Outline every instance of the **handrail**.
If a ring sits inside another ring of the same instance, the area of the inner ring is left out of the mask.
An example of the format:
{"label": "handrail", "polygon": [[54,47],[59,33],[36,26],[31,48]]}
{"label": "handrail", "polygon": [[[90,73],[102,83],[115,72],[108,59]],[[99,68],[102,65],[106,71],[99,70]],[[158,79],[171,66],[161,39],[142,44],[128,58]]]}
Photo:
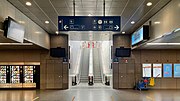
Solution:
{"label": "handrail", "polygon": [[89,59],[89,72],[88,76],[93,76],[93,52],[92,48],[90,48]]}
{"label": "handrail", "polygon": [[80,80],[81,71],[80,67],[82,66],[80,66],[81,62],[82,50],[81,48],[80,51],[78,53],[77,58],[78,56],[75,66],[75,71],[73,77],[76,78],[76,83],[79,84]]}
{"label": "handrail", "polygon": [[89,85],[93,85],[94,84],[94,80],[93,67],[93,50],[94,49],[90,48],[89,59],[89,70],[88,79],[88,83]]}
{"label": "handrail", "polygon": [[[100,58],[99,61],[100,62],[101,78],[102,78],[102,83],[104,84],[105,82],[104,72],[103,72],[103,60],[102,60],[102,53],[101,53],[101,49],[98,51],[99,52],[99,58]],[[100,52],[99,51],[100,51]]]}
{"label": "handrail", "polygon": [[[111,73],[112,72],[110,68],[110,62],[109,62],[109,65],[106,64],[105,62],[107,62],[107,61],[104,61],[104,59],[108,58],[108,57],[106,57],[105,55],[102,55],[102,54],[105,54],[105,52],[103,52],[103,49],[101,47],[99,51],[100,59],[99,60],[100,60],[100,67],[101,67],[101,77],[102,77],[102,82],[104,84],[106,83],[107,76],[109,78],[110,77],[113,75]],[[111,57],[109,57],[110,59]],[[110,51],[109,51],[110,52]],[[106,53],[107,54],[107,53]],[[109,60],[110,61],[110,60]],[[109,68],[108,68],[109,67]]]}

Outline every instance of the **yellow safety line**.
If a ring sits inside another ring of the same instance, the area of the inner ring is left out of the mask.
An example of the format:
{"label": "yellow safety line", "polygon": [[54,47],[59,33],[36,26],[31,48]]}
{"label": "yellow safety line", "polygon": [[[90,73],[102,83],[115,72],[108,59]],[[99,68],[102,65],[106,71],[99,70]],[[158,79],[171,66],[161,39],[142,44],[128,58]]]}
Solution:
{"label": "yellow safety line", "polygon": [[76,96],[73,96],[72,101],[74,101],[75,97]]}
{"label": "yellow safety line", "polygon": [[34,101],[40,98],[38,97],[35,98],[31,101]]}
{"label": "yellow safety line", "polygon": [[148,96],[146,96],[146,98],[152,101],[154,101],[153,98],[152,98]]}
{"label": "yellow safety line", "polygon": [[112,97],[111,95],[111,100],[114,101],[113,95]]}

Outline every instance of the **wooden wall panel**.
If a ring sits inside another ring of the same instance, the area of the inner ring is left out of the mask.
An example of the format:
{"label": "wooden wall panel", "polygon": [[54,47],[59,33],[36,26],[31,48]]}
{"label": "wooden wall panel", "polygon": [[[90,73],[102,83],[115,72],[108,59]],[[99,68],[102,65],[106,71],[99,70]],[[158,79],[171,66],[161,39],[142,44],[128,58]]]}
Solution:
{"label": "wooden wall panel", "polygon": [[139,50],[140,51],[133,50],[131,56],[135,61],[135,63],[141,63],[141,51]]}
{"label": "wooden wall panel", "polygon": [[176,58],[177,60],[176,55],[176,51],[174,50],[162,50],[160,51],[161,55],[161,62],[164,63],[168,62],[171,63],[172,61],[172,63],[176,62]]}
{"label": "wooden wall panel", "polygon": [[[180,63],[180,50],[133,50],[132,53],[131,57],[128,59],[134,59],[135,63],[134,65],[135,69],[135,78],[136,82],[142,78],[142,63]],[[176,78],[165,78],[161,77],[163,78],[156,78],[155,80],[156,84],[155,87],[151,87],[154,89],[179,89],[180,87],[180,78],[174,79]],[[126,43],[124,43],[126,39],[126,38],[123,37],[125,36],[117,35],[113,37],[113,47],[114,49],[120,45],[125,46]],[[129,67],[126,71],[124,68],[120,68],[119,66],[119,76],[117,77],[121,77],[121,75],[120,74],[124,73],[123,72],[131,70]],[[125,61],[121,61],[118,63],[121,63],[121,67],[123,67],[126,65],[122,63]],[[119,82],[112,82],[115,83],[120,83],[121,78],[119,78]],[[122,84],[118,84],[119,86],[119,87],[124,85]],[[130,76],[127,76],[127,78],[130,78]],[[117,84],[113,84],[113,85],[117,85]],[[116,75],[118,75],[117,73]],[[114,66],[113,67],[114,69]]]}
{"label": "wooden wall panel", "polygon": [[162,83],[162,79],[155,78],[155,86],[150,88],[154,89],[161,89]]}
{"label": "wooden wall panel", "polygon": [[176,88],[177,84],[176,86],[177,83],[176,79],[170,78],[166,78],[168,79],[163,78],[162,81],[161,88],[164,89],[176,89]]}
{"label": "wooden wall panel", "polygon": [[148,62],[152,63],[155,62],[153,63],[158,63],[160,60],[160,51],[154,50],[142,50],[141,53],[141,62],[144,63]]}

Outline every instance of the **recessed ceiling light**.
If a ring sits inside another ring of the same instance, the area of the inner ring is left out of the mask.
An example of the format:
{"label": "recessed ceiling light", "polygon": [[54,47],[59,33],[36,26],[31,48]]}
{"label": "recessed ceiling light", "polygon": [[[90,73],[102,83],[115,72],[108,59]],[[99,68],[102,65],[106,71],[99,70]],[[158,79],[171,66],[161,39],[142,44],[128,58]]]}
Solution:
{"label": "recessed ceiling light", "polygon": [[148,43],[145,45],[180,45],[180,43]]}
{"label": "recessed ceiling light", "polygon": [[42,32],[37,31],[34,33],[39,34]]}
{"label": "recessed ceiling light", "polygon": [[57,34],[59,34],[59,31],[54,32]]}
{"label": "recessed ceiling light", "polygon": [[92,14],[88,14],[88,16],[92,16]]}
{"label": "recessed ceiling light", "polygon": [[154,24],[161,24],[159,23],[161,22],[158,21],[154,22]]}
{"label": "recessed ceiling light", "polygon": [[145,5],[149,6],[152,6],[152,2],[149,2]]}
{"label": "recessed ceiling light", "polygon": [[31,6],[32,5],[31,2],[26,2],[27,7],[28,6]]}
{"label": "recessed ceiling light", "polygon": [[123,34],[125,34],[124,30],[122,33]]}
{"label": "recessed ceiling light", "polygon": [[131,21],[131,24],[135,24],[135,21]]}
{"label": "recessed ceiling light", "polygon": [[49,21],[45,21],[46,24],[49,24]]}
{"label": "recessed ceiling light", "polygon": [[19,23],[24,24],[26,22],[22,21],[19,21]]}

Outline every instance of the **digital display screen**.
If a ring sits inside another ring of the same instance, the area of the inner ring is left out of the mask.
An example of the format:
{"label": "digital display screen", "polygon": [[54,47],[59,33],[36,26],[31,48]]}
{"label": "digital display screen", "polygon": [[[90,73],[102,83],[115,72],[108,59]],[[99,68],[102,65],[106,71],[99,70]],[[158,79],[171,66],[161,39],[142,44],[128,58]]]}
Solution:
{"label": "digital display screen", "polygon": [[151,68],[152,68],[151,64],[142,64],[143,70],[143,77],[151,77],[152,76],[151,72]]}
{"label": "digital display screen", "polygon": [[50,48],[50,56],[55,57],[65,57],[66,56],[65,52],[65,48]]}
{"label": "digital display screen", "polygon": [[153,64],[153,77],[162,77],[162,64]]}
{"label": "digital display screen", "polygon": [[180,77],[180,64],[174,64],[174,77]]}
{"label": "digital display screen", "polygon": [[118,57],[130,57],[131,55],[131,48],[116,48],[116,51],[115,56]]}
{"label": "digital display screen", "polygon": [[19,42],[23,43],[25,30],[24,26],[18,23],[11,18],[9,16],[8,20],[9,22],[8,23],[7,38],[9,38],[18,42]]}
{"label": "digital display screen", "polygon": [[143,40],[143,26],[141,29],[133,33],[131,37],[131,44],[134,45],[138,43]]}
{"label": "digital display screen", "polygon": [[172,64],[163,64],[163,77],[172,77]]}

